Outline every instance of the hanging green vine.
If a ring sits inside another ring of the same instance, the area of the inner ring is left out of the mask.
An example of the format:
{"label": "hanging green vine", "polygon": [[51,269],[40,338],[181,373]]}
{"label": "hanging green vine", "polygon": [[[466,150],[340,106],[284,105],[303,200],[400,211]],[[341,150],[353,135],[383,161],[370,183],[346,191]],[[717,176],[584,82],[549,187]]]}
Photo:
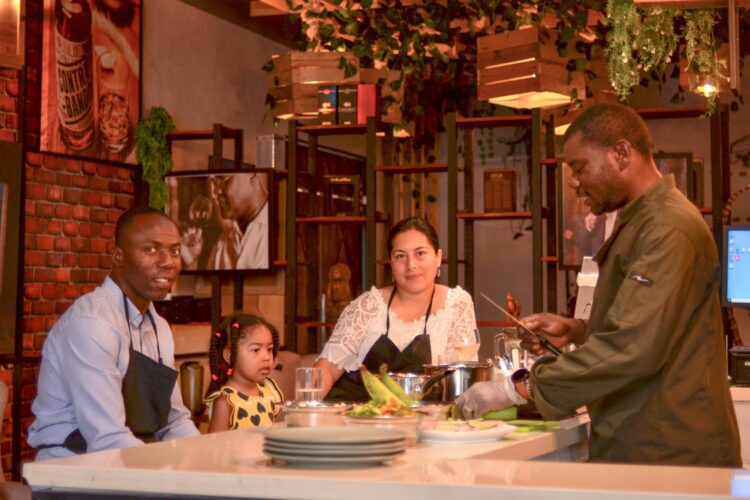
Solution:
{"label": "hanging green vine", "polygon": [[714,27],[716,23],[714,11],[709,9],[699,9],[685,12],[685,25],[683,34],[685,39],[685,53],[688,65],[697,76],[689,81],[690,90],[695,90],[699,85],[709,83],[715,90],[703,92],[707,99],[708,114],[712,113],[715,109],[718,97],[718,90],[722,77],[721,71],[727,64],[724,59],[719,59],[716,52],[717,46],[714,36]]}
{"label": "hanging green vine", "polygon": [[639,30],[633,40],[633,47],[636,51],[639,71],[648,72],[654,70],[659,72],[663,71],[667,63],[671,62],[674,53],[678,45],[679,37],[675,30],[674,22],[677,10],[654,9],[643,15]]}
{"label": "hanging green vine", "polygon": [[620,98],[624,100],[630,93],[633,87],[639,83],[640,79],[633,56],[634,48],[634,34],[638,32],[639,24],[639,18],[636,7],[632,0],[607,0],[607,16],[611,29],[607,37],[607,46],[605,50],[607,57],[611,83]]}

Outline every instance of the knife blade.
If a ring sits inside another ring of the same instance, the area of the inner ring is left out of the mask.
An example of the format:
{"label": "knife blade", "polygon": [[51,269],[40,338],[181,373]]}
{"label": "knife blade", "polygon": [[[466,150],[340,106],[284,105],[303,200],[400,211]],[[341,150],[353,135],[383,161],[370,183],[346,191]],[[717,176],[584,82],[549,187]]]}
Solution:
{"label": "knife blade", "polygon": [[538,339],[543,347],[555,355],[559,355],[563,353],[560,350],[544,337],[538,333],[531,330],[518,320],[502,307],[482,292],[479,292],[481,296],[502,312],[518,326]]}

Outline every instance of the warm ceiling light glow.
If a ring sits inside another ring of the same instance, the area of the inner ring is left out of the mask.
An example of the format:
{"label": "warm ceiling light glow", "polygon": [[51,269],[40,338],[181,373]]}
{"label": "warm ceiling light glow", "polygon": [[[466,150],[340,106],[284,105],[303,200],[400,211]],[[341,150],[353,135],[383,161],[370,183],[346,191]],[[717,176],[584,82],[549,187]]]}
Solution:
{"label": "warm ceiling light glow", "polygon": [[700,93],[702,93],[705,97],[709,97],[714,94],[718,93],[718,88],[713,85],[707,82],[703,84],[698,86],[697,89]]}
{"label": "warm ceiling light glow", "polygon": [[560,136],[564,135],[568,128],[570,127],[571,123],[566,123],[555,127],[555,135]]}
{"label": "warm ceiling light glow", "polygon": [[571,103],[571,96],[565,94],[547,91],[533,91],[531,92],[494,97],[487,99],[490,103],[518,109],[546,108],[559,106]]}

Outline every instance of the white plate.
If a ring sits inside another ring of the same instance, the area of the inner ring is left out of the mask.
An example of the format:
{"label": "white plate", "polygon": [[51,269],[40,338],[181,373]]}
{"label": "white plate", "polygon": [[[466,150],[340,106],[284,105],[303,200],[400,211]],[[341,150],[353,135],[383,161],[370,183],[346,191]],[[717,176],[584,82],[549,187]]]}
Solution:
{"label": "white plate", "polygon": [[326,454],[339,453],[343,454],[348,453],[371,453],[382,452],[386,453],[391,451],[404,449],[406,446],[406,440],[396,442],[379,444],[361,445],[332,446],[328,445],[302,445],[271,441],[266,441],[264,445],[265,447],[282,453],[287,452],[294,452],[300,454]]}
{"label": "white plate", "polygon": [[374,464],[386,462],[393,460],[403,453],[403,449],[401,452],[386,454],[355,457],[305,456],[274,452],[264,450],[264,453],[271,458],[293,464],[317,464],[340,465],[353,465]]}
{"label": "white plate", "polygon": [[266,452],[299,456],[338,457],[350,457],[377,456],[400,453],[404,451],[405,445],[381,449],[365,449],[355,448],[333,449],[295,449],[279,447],[268,444],[266,444],[263,449]]}
{"label": "white plate", "polygon": [[490,442],[496,441],[500,439],[504,436],[513,432],[516,427],[499,421],[497,426],[490,429],[482,430],[477,429],[466,431],[449,431],[427,430],[420,429],[420,442],[435,444],[468,444]]}
{"label": "white plate", "polygon": [[353,445],[397,442],[403,440],[405,436],[404,432],[398,430],[366,427],[357,428],[349,427],[299,427],[297,428],[287,428],[271,429],[265,433],[265,439],[270,442],[277,442],[301,444],[345,445],[349,444]]}

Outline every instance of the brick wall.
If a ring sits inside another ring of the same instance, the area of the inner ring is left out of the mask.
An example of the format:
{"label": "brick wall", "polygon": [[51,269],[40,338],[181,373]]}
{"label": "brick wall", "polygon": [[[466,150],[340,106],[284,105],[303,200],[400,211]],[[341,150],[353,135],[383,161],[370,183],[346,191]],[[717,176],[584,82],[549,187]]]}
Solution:
{"label": "brick wall", "polygon": [[[134,204],[134,170],[130,167],[38,153],[41,94],[40,73],[42,0],[27,0],[25,109],[23,118],[26,153],[24,160],[25,197],[23,210],[24,228],[23,275],[22,279],[23,313],[21,327],[24,356],[38,357],[49,329],[74,300],[100,283],[108,273],[113,242],[114,224],[120,213]],[[0,141],[19,141],[19,71],[0,68]],[[39,365],[37,361],[25,365],[22,375],[22,461],[33,459],[34,453],[26,444],[26,431],[32,420],[31,404],[35,396]],[[16,403],[11,400],[6,411],[0,447],[3,468],[8,478],[11,467],[12,406]],[[11,385],[12,367],[0,367],[0,379]]]}
{"label": "brick wall", "polygon": [[[58,318],[76,298],[91,290],[105,278],[111,266],[115,222],[122,212],[133,205],[134,189],[132,169],[63,157],[29,152],[25,159],[25,178],[26,194],[24,210],[25,235],[24,239],[23,314],[22,330],[24,355],[39,355],[48,331]],[[36,393],[38,366],[28,370],[29,380],[24,380],[23,418],[22,425],[25,432],[32,420],[30,406]],[[23,460],[34,456],[24,442]]]}

